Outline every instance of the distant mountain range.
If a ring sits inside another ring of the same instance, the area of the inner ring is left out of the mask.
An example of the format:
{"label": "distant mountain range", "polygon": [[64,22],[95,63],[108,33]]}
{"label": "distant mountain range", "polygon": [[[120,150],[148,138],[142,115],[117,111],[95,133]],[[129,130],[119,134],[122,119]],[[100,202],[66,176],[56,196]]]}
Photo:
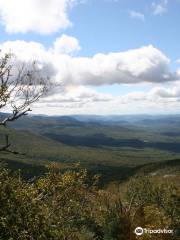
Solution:
{"label": "distant mountain range", "polygon": [[[14,128],[23,129],[28,128],[33,128],[34,126],[45,127],[69,126],[83,126],[88,124],[93,125],[114,125],[125,126],[150,127],[154,128],[163,127],[180,127],[180,114],[174,115],[109,115],[105,116],[99,115],[81,115],[59,116],[36,115],[23,116],[20,120],[8,124]],[[2,119],[8,115],[5,113],[0,113],[0,119]]]}

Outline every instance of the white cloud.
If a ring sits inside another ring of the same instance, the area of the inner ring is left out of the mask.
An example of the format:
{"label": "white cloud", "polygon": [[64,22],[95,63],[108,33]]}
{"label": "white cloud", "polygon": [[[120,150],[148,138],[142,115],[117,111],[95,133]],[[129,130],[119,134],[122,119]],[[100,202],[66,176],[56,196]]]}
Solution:
{"label": "white cloud", "polygon": [[67,14],[68,8],[79,0],[0,0],[0,12],[1,24],[5,26],[6,31],[9,33],[19,33],[17,32],[25,33],[30,32],[35,32],[43,34],[49,34],[65,28],[71,25],[70,21]]}
{"label": "white cloud", "polygon": [[61,89],[59,89],[59,93],[57,90],[56,92],[53,96],[49,96],[42,99],[41,100],[42,103],[51,103],[55,104],[64,103],[70,104],[68,103],[81,103],[86,104],[92,102],[107,102],[112,100],[113,98],[110,94],[102,93],[96,91],[90,88],[89,88],[81,86],[77,87],[69,87],[61,91]]}
{"label": "white cloud", "polygon": [[[36,105],[34,109],[36,113],[44,113],[52,115],[57,114],[79,114],[83,113],[90,114],[131,114],[136,113],[134,114],[143,113],[164,113],[166,112],[173,113],[177,112],[180,106],[180,98],[164,97],[160,96],[155,90],[155,88],[147,92],[131,92],[127,94],[120,96],[109,96],[105,96],[99,101],[93,100],[93,98],[84,98],[79,97],[78,89],[74,89],[73,91],[69,91],[65,94],[63,96],[57,95],[44,101],[42,101]],[[98,92],[94,94],[100,95],[103,94]],[[86,88],[85,92],[92,90]]]}
{"label": "white cloud", "polygon": [[131,88],[129,93],[116,96],[108,94],[101,93],[86,87],[78,87],[68,88],[61,94],[56,93],[54,96],[50,96],[44,99],[39,103],[37,107],[38,111],[41,109],[45,109],[47,114],[54,114],[55,111],[57,115],[58,114],[75,114],[79,113],[98,114],[115,114],[150,113],[154,113],[177,112],[180,106],[180,85],[178,81],[170,84],[161,85],[145,91],[133,91],[133,88]]}
{"label": "white cloud", "polygon": [[[41,44],[36,42],[16,41],[9,41],[0,44],[0,48],[4,53],[10,50],[17,56],[17,60],[29,63],[35,60],[41,65],[45,75],[50,76],[56,85],[52,91],[35,106],[35,113],[40,113],[55,114],[59,114],[82,113],[86,112],[99,114],[112,113],[126,113],[136,111],[142,112],[147,110],[161,109],[163,112],[163,107],[175,107],[179,106],[180,92],[180,85],[178,81],[180,78],[180,72],[178,69],[174,74],[170,69],[170,59],[159,50],[151,45],[128,51],[105,54],[100,53],[90,57],[77,57],[66,54],[60,49],[55,48],[55,43],[48,49]],[[129,84],[129,93],[123,95],[115,96],[101,92],[101,85],[111,85],[114,84]],[[136,88],[145,84],[148,85],[149,91],[133,91],[133,87],[136,83]],[[73,46],[64,40],[64,44],[70,45],[68,52],[76,50],[79,45]],[[98,91],[93,90],[91,86],[100,86]],[[68,40],[76,39],[66,36]]]}
{"label": "white cloud", "polygon": [[166,84],[164,87],[163,85],[154,87],[148,91],[141,91],[131,92],[122,96],[117,97],[118,100],[124,103],[137,102],[152,103],[163,104],[175,102],[173,103],[179,103],[180,99],[180,85],[178,81],[171,84]]}
{"label": "white cloud", "polygon": [[81,48],[79,44],[79,42],[76,38],[63,34],[62,36],[56,39],[53,45],[53,47],[52,51],[57,54],[59,53],[60,54],[68,54],[73,52],[76,51],[80,50]]}
{"label": "white cloud", "polygon": [[[98,92],[90,88],[80,86],[76,87],[67,87],[63,92],[60,88],[54,95],[46,97],[42,99],[37,103],[34,105],[33,109],[34,109],[36,113],[40,113],[42,109],[44,109],[44,113],[49,114],[67,114],[84,112],[91,113],[96,109],[93,108],[98,108],[98,106],[103,106],[110,103],[114,101],[113,96],[110,95],[110,94]],[[101,114],[101,112],[99,109],[99,114]]]}
{"label": "white cloud", "polygon": [[174,85],[170,87],[169,86],[165,87],[166,86],[157,87],[153,88],[150,92],[150,95],[162,98],[170,99],[173,98],[174,100],[178,100],[179,102],[180,94],[180,87],[179,83],[174,83],[176,84],[172,84]]}
{"label": "white cloud", "polygon": [[97,54],[90,58],[76,57],[75,58],[67,56],[58,56],[55,63],[59,69],[59,77],[58,79],[67,84],[82,85],[90,85],[119,84],[132,84],[142,82],[162,82],[175,80],[174,79],[175,76],[171,73],[170,68],[170,61],[162,52],[150,45],[148,46],[137,49],[124,52],[120,52],[105,54]]}
{"label": "white cloud", "polygon": [[167,12],[167,10],[168,0],[161,0],[163,1],[156,3],[158,2],[153,2],[152,4],[153,14],[156,15],[161,15]]}
{"label": "white cloud", "polygon": [[145,18],[144,14],[133,10],[130,10],[129,13],[129,15],[131,18],[138,19],[142,21],[146,20],[145,19]]}
{"label": "white cloud", "polygon": [[[179,75],[171,72],[170,67],[170,60],[159,50],[151,45],[123,52],[119,52],[106,54],[97,54],[92,57],[75,57],[59,53],[60,50],[55,51],[56,47],[52,52],[52,48],[46,49],[42,44],[34,42],[16,41],[8,41],[0,44],[0,49],[6,52],[11,49],[12,52],[16,55],[18,59],[27,62],[35,59],[44,66],[46,66],[46,72],[48,66],[55,77],[54,79],[56,83],[61,83],[61,85],[85,85],[98,86],[108,84],[132,84],[145,82],[160,83],[168,81],[174,81]],[[75,48],[71,46],[67,51],[74,50],[80,45],[76,45]]]}

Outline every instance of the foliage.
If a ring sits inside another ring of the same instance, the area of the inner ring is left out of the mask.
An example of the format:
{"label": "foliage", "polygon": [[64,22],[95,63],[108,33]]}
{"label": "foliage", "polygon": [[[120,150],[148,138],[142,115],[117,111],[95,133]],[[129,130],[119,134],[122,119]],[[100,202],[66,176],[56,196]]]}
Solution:
{"label": "foliage", "polygon": [[[158,235],[159,239],[177,239],[179,220],[178,203],[180,199],[178,190],[175,185],[171,186],[164,183],[157,183],[153,178],[142,177],[134,178],[126,184],[102,190],[97,187],[98,177],[89,177],[86,170],[61,172],[56,163],[52,164],[49,168],[46,174],[36,179],[24,180],[21,176],[20,172],[12,173],[6,167],[1,167],[0,174],[0,239],[7,240],[13,239],[26,240],[34,239],[37,240],[51,239],[74,240],[130,240],[137,239],[133,231],[137,226],[148,227],[154,229],[163,227],[176,230],[174,235],[167,234],[166,236]],[[141,239],[151,239],[149,235],[145,234]]]}

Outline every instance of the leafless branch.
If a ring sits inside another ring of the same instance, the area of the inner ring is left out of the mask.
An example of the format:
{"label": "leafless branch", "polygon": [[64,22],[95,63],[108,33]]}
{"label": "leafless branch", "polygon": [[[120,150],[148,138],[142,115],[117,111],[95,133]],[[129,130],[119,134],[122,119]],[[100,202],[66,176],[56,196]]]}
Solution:
{"label": "leafless branch", "polygon": [[[0,58],[0,111],[6,110],[6,111],[10,112],[4,119],[0,120],[0,125],[6,127],[8,122],[12,122],[18,119],[23,116],[26,116],[31,110],[31,106],[36,102],[47,92],[49,85],[49,78],[42,75],[41,70],[37,65],[35,61],[31,64],[20,63],[19,67],[15,62],[12,61],[13,55],[11,54],[6,54]],[[6,143],[4,147],[0,151],[9,149],[9,144],[7,144],[8,138],[6,138]]]}

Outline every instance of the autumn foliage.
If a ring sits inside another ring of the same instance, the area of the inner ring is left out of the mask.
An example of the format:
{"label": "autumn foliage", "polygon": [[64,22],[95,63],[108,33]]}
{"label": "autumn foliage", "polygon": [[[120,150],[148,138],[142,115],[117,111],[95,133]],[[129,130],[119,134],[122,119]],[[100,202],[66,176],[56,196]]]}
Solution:
{"label": "autumn foliage", "polygon": [[138,226],[154,229],[159,228],[174,229],[174,234],[161,234],[151,235],[145,234],[138,239],[178,239],[179,216],[179,202],[180,198],[177,187],[174,185],[163,183],[157,183],[150,177],[134,177],[125,184],[118,186],[111,186],[105,190],[98,188],[98,177],[89,178],[86,170],[72,171],[61,173],[55,165],[49,167],[47,174],[36,179],[23,180],[19,171],[15,175],[4,167],[1,167],[0,174],[0,239],[7,240],[13,239],[26,240],[43,240],[47,239],[58,240],[130,240],[137,239],[133,230]]}

